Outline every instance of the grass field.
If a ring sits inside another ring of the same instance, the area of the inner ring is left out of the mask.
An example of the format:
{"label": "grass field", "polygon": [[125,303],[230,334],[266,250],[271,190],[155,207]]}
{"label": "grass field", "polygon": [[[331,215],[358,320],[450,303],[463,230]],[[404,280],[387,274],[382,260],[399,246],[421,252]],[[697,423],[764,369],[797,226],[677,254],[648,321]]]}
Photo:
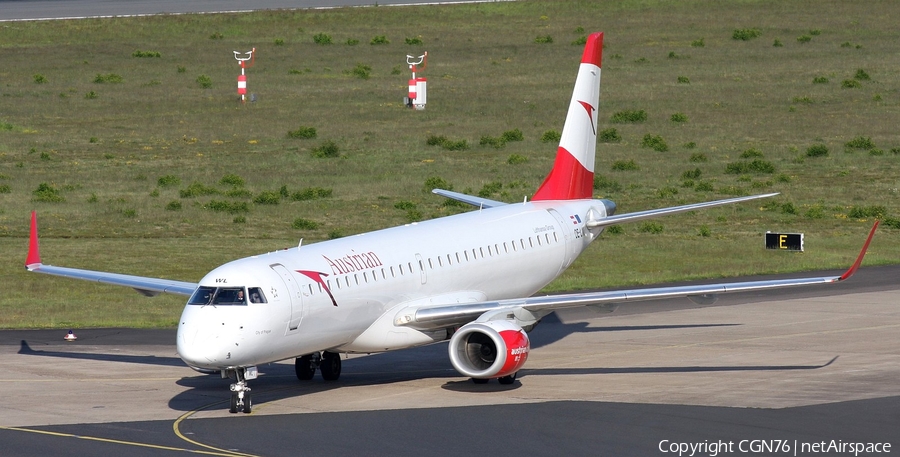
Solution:
{"label": "grass field", "polygon": [[[900,68],[895,64],[900,47],[898,2],[790,1],[591,1],[572,0],[409,7],[382,7],[5,23],[0,25],[0,269],[4,294],[0,295],[0,327],[175,326],[183,297],[144,298],[129,290],[25,273],[29,211],[38,210],[44,261],[50,264],[197,281],[212,267],[238,257],[360,232],[466,211],[426,192],[431,184],[445,182],[457,190],[512,202],[531,195],[551,167],[557,143],[541,139],[561,130],[586,33],[605,31],[596,194],[616,201],[623,212],[764,192],[782,192],[774,199],[624,226],[600,239],[549,291],[843,267],[850,264],[875,216],[888,222],[874,240],[866,265],[900,262]],[[428,53],[428,108],[419,112],[402,107],[409,73],[404,56]],[[805,254],[764,251],[764,231],[805,232]],[[256,102],[241,104],[236,95],[237,64],[232,53],[256,47],[258,56],[246,75]],[[497,141],[518,128],[522,141]]]}

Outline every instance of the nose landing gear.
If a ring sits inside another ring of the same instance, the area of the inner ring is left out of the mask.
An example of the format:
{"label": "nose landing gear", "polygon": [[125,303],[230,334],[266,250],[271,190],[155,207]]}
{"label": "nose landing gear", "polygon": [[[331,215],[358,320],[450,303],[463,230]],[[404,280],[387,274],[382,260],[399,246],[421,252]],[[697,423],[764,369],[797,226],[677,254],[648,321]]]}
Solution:
{"label": "nose landing gear", "polygon": [[231,369],[222,370],[222,378],[228,377],[237,381],[230,385],[231,395],[229,413],[236,413],[240,410],[244,413],[249,414],[252,410],[252,401],[250,393],[251,389],[247,384],[247,381],[257,378],[258,372],[256,367],[239,367]]}

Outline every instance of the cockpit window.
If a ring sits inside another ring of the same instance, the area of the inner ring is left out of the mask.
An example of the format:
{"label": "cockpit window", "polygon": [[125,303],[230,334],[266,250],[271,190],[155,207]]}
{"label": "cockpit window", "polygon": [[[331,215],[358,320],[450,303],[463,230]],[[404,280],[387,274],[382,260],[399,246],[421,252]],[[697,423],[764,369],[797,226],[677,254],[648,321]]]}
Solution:
{"label": "cockpit window", "polygon": [[256,287],[248,288],[249,293],[250,303],[267,303],[265,296],[260,288]]}
{"label": "cockpit window", "polygon": [[[236,287],[224,288],[207,287],[201,286],[194,293],[188,301],[188,305],[198,305],[202,306],[209,305],[223,306],[238,305],[247,305],[247,295],[244,289]],[[258,290],[258,295],[262,297],[262,293],[257,287],[250,290]],[[263,297],[261,302],[266,302]]]}
{"label": "cockpit window", "polygon": [[216,293],[212,305],[244,305],[247,303],[245,293],[243,288],[219,288]]}
{"label": "cockpit window", "polygon": [[188,302],[189,305],[208,305],[211,301],[216,289],[213,287],[206,287],[200,286],[194,293],[191,297]]}

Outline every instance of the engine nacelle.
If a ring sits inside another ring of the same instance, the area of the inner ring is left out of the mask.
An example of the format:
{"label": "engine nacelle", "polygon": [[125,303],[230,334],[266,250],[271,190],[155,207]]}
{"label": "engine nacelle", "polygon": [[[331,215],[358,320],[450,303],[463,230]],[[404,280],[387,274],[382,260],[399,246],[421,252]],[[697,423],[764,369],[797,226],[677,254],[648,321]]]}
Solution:
{"label": "engine nacelle", "polygon": [[497,378],[514,374],[522,367],[527,359],[530,348],[529,338],[523,329],[510,321],[496,320],[497,321],[473,322],[465,325],[455,332],[449,343],[449,354],[452,365],[460,373],[466,376],[483,379]]}

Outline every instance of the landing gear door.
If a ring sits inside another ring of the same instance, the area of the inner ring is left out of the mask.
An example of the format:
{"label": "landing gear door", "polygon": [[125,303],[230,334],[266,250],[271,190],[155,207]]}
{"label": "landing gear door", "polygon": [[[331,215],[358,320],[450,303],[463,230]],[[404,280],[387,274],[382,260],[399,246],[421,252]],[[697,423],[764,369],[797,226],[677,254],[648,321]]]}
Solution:
{"label": "landing gear door", "polygon": [[284,289],[287,296],[286,300],[289,302],[291,311],[289,323],[286,333],[290,333],[296,331],[300,324],[302,318],[303,312],[302,296],[299,285],[291,272],[287,268],[280,264],[269,265],[281,278],[284,283],[285,289]]}

